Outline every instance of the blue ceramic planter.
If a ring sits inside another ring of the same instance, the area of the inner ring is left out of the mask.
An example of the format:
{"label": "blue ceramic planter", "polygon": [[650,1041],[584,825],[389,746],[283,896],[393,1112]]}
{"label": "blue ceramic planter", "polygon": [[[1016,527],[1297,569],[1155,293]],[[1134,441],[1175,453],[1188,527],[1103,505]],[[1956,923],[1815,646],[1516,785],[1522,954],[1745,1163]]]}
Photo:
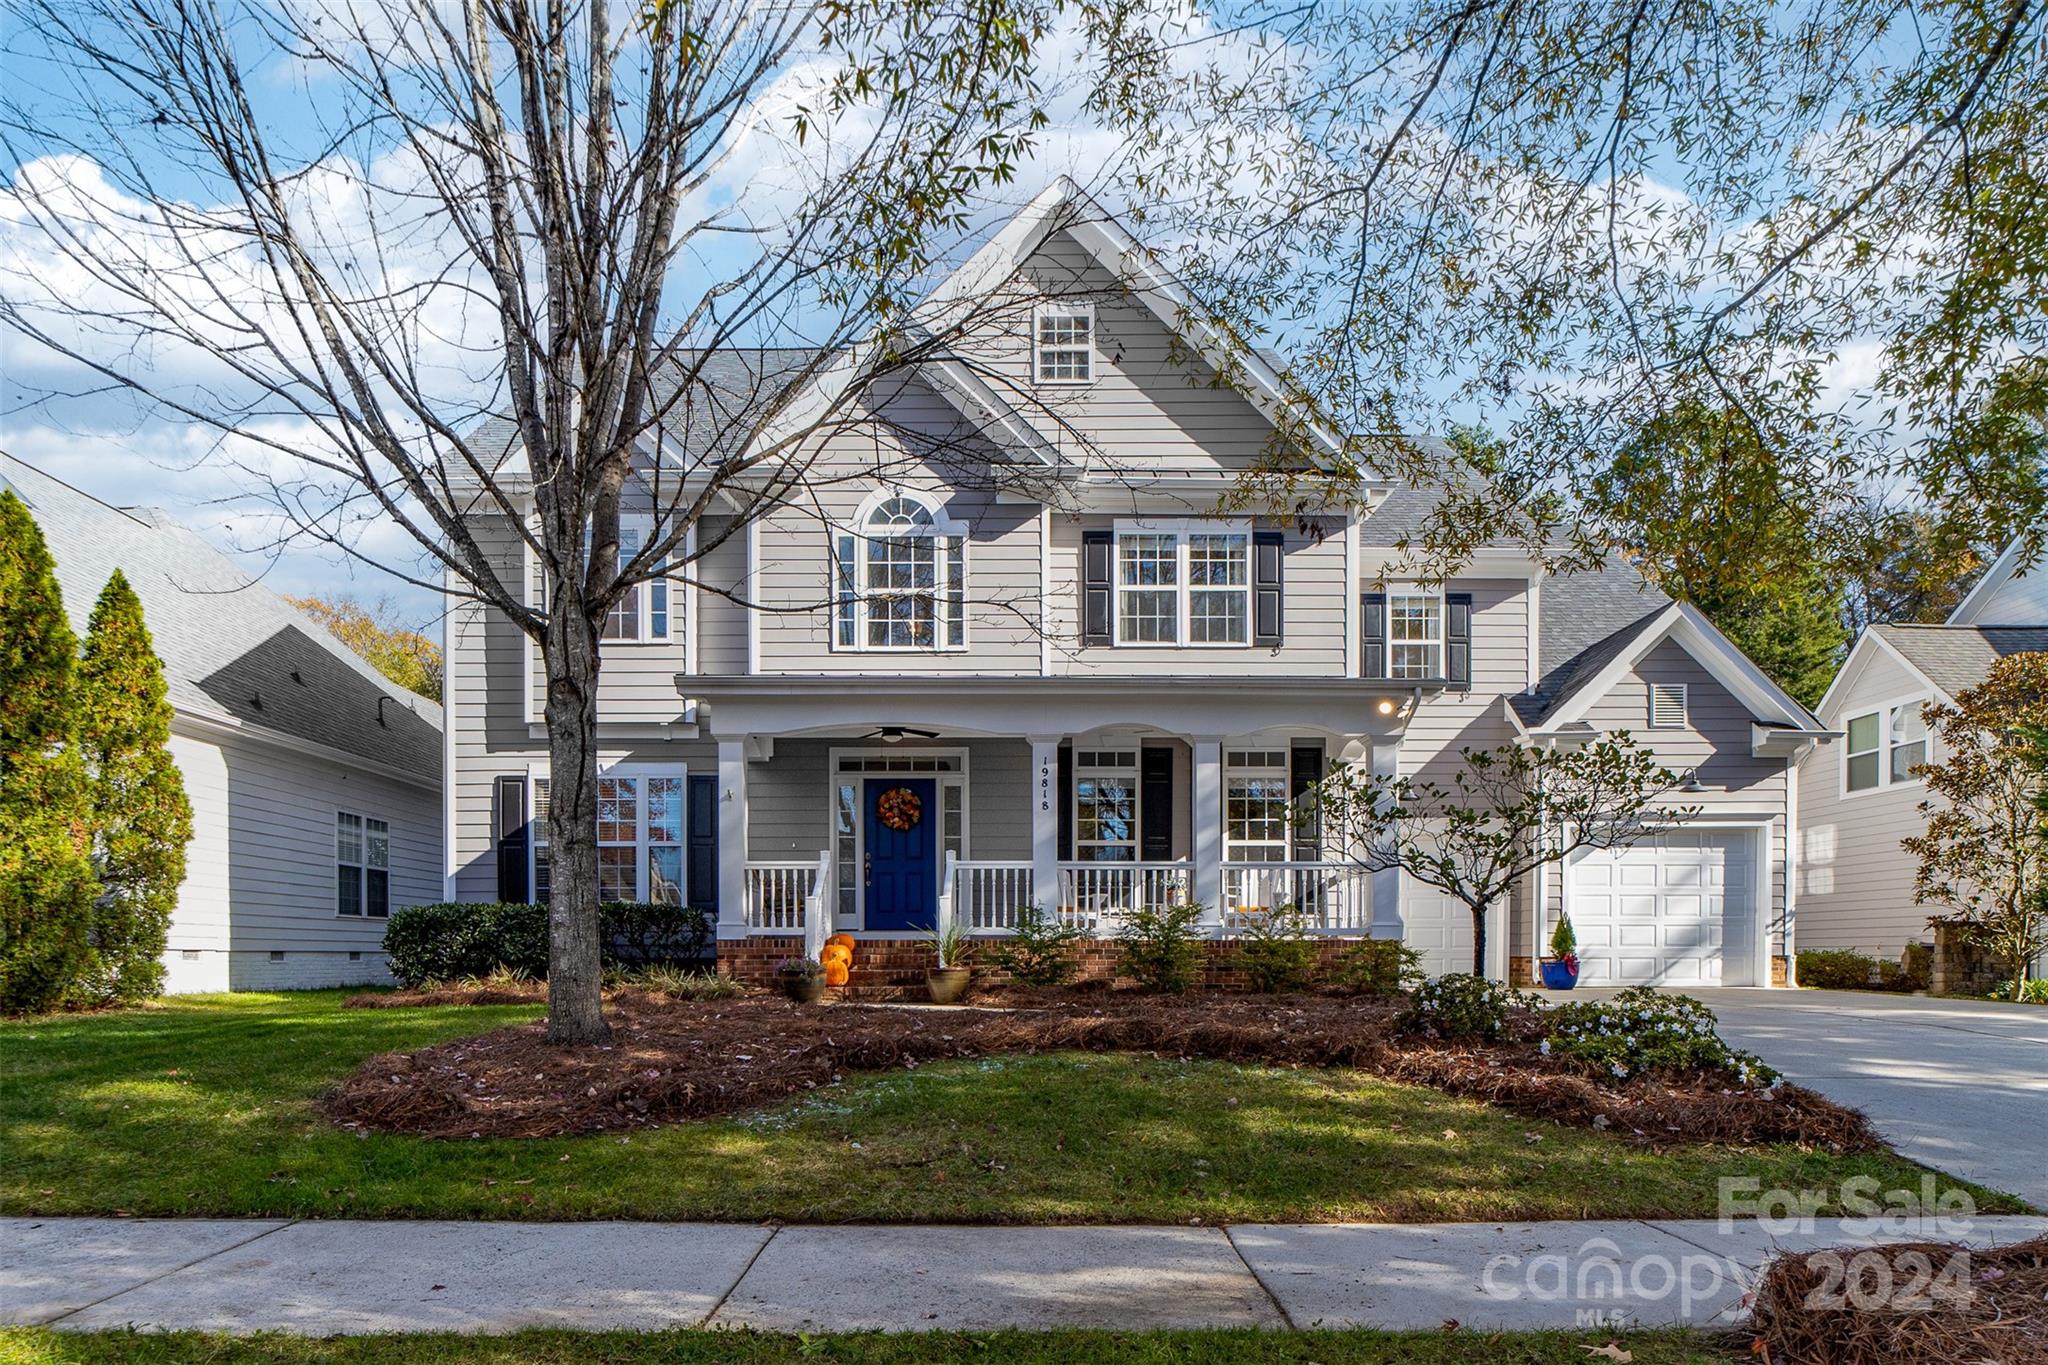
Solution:
{"label": "blue ceramic planter", "polygon": [[1569,990],[1575,987],[1578,977],[1578,973],[1575,967],[1561,959],[1549,959],[1538,962],[1541,979],[1545,988],[1552,990]]}

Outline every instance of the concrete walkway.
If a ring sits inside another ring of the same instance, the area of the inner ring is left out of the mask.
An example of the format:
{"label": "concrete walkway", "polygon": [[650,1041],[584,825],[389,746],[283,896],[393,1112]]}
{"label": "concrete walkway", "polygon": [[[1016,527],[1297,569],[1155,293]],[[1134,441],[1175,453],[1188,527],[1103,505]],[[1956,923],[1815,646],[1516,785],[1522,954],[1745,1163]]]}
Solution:
{"label": "concrete walkway", "polygon": [[531,1326],[634,1329],[743,1326],[774,1330],[1377,1326],[1387,1328],[1572,1328],[1617,1324],[1722,1326],[1740,1317],[1757,1270],[1777,1251],[1905,1238],[1998,1245],[2048,1233],[2048,1218],[1984,1218],[1959,1226],[1845,1227],[1838,1219],[1778,1231],[1757,1222],[1566,1222],[1522,1224],[1155,1227],[761,1226],[722,1224],[0,1219],[0,1321],[82,1330],[125,1327],[328,1335],[407,1331],[503,1332]]}

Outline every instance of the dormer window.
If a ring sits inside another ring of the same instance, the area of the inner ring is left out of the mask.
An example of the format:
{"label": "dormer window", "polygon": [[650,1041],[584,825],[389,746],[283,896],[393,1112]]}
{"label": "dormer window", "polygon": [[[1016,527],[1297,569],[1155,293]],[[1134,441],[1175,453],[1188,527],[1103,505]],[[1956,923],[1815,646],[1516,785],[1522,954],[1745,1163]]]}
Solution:
{"label": "dormer window", "polygon": [[855,530],[837,536],[834,646],[854,650],[924,650],[962,648],[965,644],[965,530],[942,521],[933,504],[916,494],[899,493],[880,498],[857,520]]}
{"label": "dormer window", "polygon": [[1044,384],[1084,384],[1092,381],[1093,331],[1093,306],[1082,304],[1041,304],[1035,312],[1034,372],[1037,382]]}

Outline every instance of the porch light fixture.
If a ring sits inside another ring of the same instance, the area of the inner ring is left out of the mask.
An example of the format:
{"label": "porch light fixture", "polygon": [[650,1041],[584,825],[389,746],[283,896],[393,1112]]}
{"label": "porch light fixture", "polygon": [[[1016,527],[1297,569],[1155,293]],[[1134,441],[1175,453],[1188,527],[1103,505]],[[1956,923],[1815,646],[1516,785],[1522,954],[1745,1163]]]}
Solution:
{"label": "porch light fixture", "polygon": [[1680,786],[1680,790],[1689,794],[1703,793],[1708,789],[1700,778],[1698,767],[1696,766],[1689,770],[1684,781]]}
{"label": "porch light fixture", "polygon": [[881,739],[884,743],[893,744],[899,743],[908,735],[914,735],[924,739],[934,739],[938,737],[938,732],[910,727],[898,726],[882,726],[867,737]]}
{"label": "porch light fixture", "polygon": [[1397,704],[1392,698],[1381,698],[1376,705],[1376,710],[1380,716],[1390,716],[1394,714]]}

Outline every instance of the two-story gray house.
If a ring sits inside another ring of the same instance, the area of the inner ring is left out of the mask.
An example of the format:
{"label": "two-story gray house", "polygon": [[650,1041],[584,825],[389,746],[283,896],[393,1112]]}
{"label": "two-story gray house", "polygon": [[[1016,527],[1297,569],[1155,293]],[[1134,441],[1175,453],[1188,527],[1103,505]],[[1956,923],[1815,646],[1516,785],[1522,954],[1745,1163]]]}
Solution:
{"label": "two-story gray house", "polygon": [[[1391,772],[1447,771],[1461,746],[1577,743],[1601,731],[1630,730],[1691,777],[1700,821],[1533,879],[1492,930],[1494,975],[1523,974],[1561,905],[1571,907],[1589,982],[1760,983],[1783,979],[1793,765],[1824,731],[1691,608],[1671,603],[1624,568],[1554,577],[1519,547],[1482,550],[1446,585],[1405,579],[1401,550],[1433,495],[1394,485],[1282,519],[1219,509],[1282,432],[1314,445],[1266,360],[1190,323],[1187,302],[1116,223],[1064,182],[1027,207],[947,282],[940,300],[990,288],[1021,292],[1024,305],[869,401],[876,421],[832,424],[802,492],[733,534],[707,520],[692,581],[643,588],[607,632],[600,699],[600,844],[606,895],[685,901],[715,913],[722,956],[758,964],[836,930],[878,940],[908,938],[946,913],[980,934],[1006,933],[1021,905],[1059,907],[1107,933],[1122,908],[1176,896],[1202,902],[1219,937],[1241,911],[1296,901],[1329,933],[1406,938],[1434,972],[1470,970],[1472,930],[1466,910],[1394,873],[1365,875],[1288,818],[1289,801],[1340,763]],[[534,652],[507,620],[474,606],[453,614],[448,646],[448,895],[473,900],[545,896],[547,756]],[[753,384],[795,364],[788,352],[735,352],[719,359]],[[920,422],[953,433],[923,462],[897,448]],[[524,541],[503,521],[491,532],[517,573]],[[1026,468],[1030,478],[988,478],[975,462]]]}

